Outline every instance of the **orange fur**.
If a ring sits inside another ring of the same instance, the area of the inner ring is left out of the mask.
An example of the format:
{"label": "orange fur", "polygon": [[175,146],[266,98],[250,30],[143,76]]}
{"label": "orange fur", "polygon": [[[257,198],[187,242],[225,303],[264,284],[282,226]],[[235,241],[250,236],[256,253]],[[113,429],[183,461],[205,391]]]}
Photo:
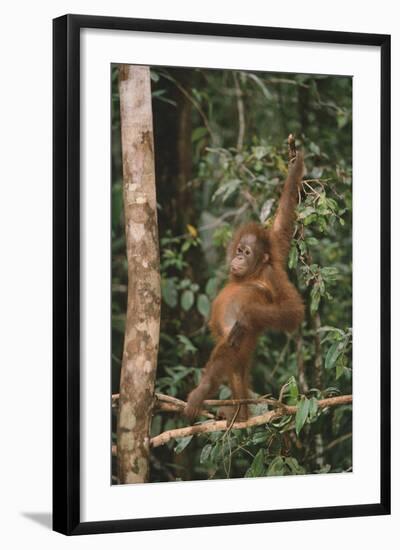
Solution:
{"label": "orange fur", "polygon": [[[304,314],[304,307],[300,295],[289,279],[285,268],[294,226],[298,190],[304,170],[303,157],[299,152],[290,167],[272,227],[268,229],[254,222],[241,226],[236,232],[228,251],[228,259],[231,265],[236,261],[243,270],[238,273],[232,272],[228,283],[217,296],[212,305],[210,328],[216,341],[216,345],[204,370],[200,383],[189,395],[185,413],[190,419],[200,414],[202,402],[209,396],[216,392],[223,381],[227,380],[230,386],[233,399],[248,398],[248,382],[252,356],[256,346],[258,337],[263,330],[293,331],[301,324]],[[247,405],[242,405],[236,418],[242,421],[248,417]],[[236,413],[233,406],[229,416]],[[246,247],[248,256],[244,255]]]}

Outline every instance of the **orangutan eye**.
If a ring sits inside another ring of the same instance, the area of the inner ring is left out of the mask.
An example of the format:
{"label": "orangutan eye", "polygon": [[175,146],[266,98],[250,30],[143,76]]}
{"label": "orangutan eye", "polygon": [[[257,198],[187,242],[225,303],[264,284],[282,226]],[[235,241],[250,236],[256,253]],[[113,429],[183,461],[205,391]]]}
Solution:
{"label": "orangutan eye", "polygon": [[248,250],[245,251],[246,256],[249,256],[250,255],[250,251]]}

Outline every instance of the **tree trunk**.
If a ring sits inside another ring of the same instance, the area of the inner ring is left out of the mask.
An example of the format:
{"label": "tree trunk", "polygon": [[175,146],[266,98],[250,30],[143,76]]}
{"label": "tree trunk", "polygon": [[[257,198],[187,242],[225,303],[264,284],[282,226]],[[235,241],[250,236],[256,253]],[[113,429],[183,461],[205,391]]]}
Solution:
{"label": "tree trunk", "polygon": [[150,72],[149,67],[121,65],[119,69],[119,82],[123,171],[123,191],[128,271],[128,292],[126,324],[120,384],[120,398],[117,439],[118,457],[118,476],[120,484],[147,482],[149,475],[149,433],[152,411],[159,338],[160,306],[161,299],[160,290],[159,260],[155,182],[153,130],[151,100]]}

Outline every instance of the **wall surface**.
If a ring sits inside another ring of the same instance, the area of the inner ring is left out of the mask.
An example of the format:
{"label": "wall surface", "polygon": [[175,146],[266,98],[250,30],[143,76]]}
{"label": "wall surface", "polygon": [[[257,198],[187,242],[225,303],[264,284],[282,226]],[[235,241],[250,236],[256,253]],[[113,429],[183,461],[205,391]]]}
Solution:
{"label": "wall surface", "polygon": [[[192,549],[228,545],[233,549],[252,546],[306,549],[321,547],[325,550],[341,548],[376,548],[393,539],[399,531],[400,508],[399,469],[395,467],[393,473],[393,513],[391,517],[365,518],[161,532],[124,534],[68,538],[51,532],[51,222],[51,120],[52,112],[51,59],[52,51],[51,18],[67,13],[75,13],[236,23],[392,34],[393,99],[400,97],[400,35],[395,1],[387,0],[359,3],[342,0],[327,4],[312,0],[271,3],[249,0],[240,3],[228,0],[193,2],[149,0],[142,5],[138,2],[73,0],[53,2],[23,2],[17,0],[4,4],[2,11],[1,52],[2,79],[0,109],[1,149],[2,153],[0,199],[1,246],[0,295],[1,326],[0,335],[2,449],[0,456],[1,487],[0,491],[1,521],[0,540],[3,548],[17,548],[32,545],[37,548],[109,548],[111,544],[128,545],[132,548],[157,547],[164,549],[188,546]],[[393,316],[393,465],[400,462],[400,407],[395,392],[400,383],[398,364],[400,319],[397,311]],[[400,215],[393,222],[393,281],[400,281],[400,262],[399,251]],[[393,159],[399,151],[399,107],[395,102],[392,107],[393,121]],[[393,185],[392,204],[399,206],[399,186]],[[393,310],[400,306],[399,289],[393,289]],[[399,164],[393,162],[392,181],[399,182]]]}

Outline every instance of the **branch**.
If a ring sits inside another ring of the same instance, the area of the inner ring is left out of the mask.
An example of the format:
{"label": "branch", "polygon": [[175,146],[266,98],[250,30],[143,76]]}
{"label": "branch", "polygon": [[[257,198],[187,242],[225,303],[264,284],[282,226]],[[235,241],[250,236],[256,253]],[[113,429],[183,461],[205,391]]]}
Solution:
{"label": "branch", "polygon": [[323,386],[323,363],[322,359],[320,330],[321,326],[321,320],[319,312],[317,311],[312,321],[315,333],[314,340],[315,350],[314,375],[314,382],[315,387],[319,388]]}
{"label": "branch", "polygon": [[233,72],[233,75],[237,100],[238,120],[239,128],[237,142],[237,150],[241,151],[243,147],[244,136],[245,130],[245,119],[244,112],[243,93],[240,87],[239,81],[236,72]]}
{"label": "branch", "polygon": [[[306,377],[305,370],[304,360],[302,350],[303,344],[303,340],[301,328],[300,328],[296,337],[296,353],[298,376],[301,393],[306,394],[309,390]],[[320,387],[319,385],[315,387]]]}
{"label": "branch", "polygon": [[[330,450],[336,446],[347,440],[352,437],[352,432],[345,434],[332,441],[324,447],[324,451]],[[310,456],[309,459],[310,461],[319,457],[318,453],[314,453],[316,454]]]}
{"label": "branch", "polygon": [[[288,406],[280,401],[273,398],[268,398],[269,394],[257,398],[235,399],[209,399],[204,401],[203,405],[207,407],[211,407],[230,406],[235,407],[242,404],[268,404],[275,408],[280,408],[284,409]],[[186,402],[177,398],[165,394],[155,393],[154,397],[155,399],[155,403],[153,408],[166,411],[179,411],[184,409],[186,405]],[[113,409],[118,408],[119,394],[117,393],[112,395],[112,405]]]}
{"label": "branch", "polygon": [[[206,407],[215,407],[230,406],[235,407],[242,404],[266,404],[276,408],[286,408],[285,404],[275,399],[270,399],[265,396],[258,398],[236,399],[228,399],[222,400],[212,399],[206,400],[202,403]],[[186,405],[186,402],[177,398],[167,395],[155,392],[154,399],[153,411],[173,412],[182,413]],[[115,412],[118,407],[119,395],[118,393],[112,395],[112,408]],[[201,415],[206,417],[214,420],[215,416],[206,410],[202,410]]]}
{"label": "branch", "polygon": [[214,399],[204,400],[203,404],[210,407],[229,406],[235,407],[242,404],[267,404],[271,405],[275,407],[285,407],[285,405],[279,402],[275,399],[270,399],[265,396],[264,397],[256,398],[231,399],[219,399],[221,400]]}
{"label": "branch", "polygon": [[[177,412],[182,413],[186,405],[186,402],[177,398],[163,394],[155,393],[155,401],[154,405],[153,410],[158,411],[166,411]],[[215,416],[207,411],[202,411],[202,415],[214,420]]]}
{"label": "branch", "polygon": [[[150,441],[150,446],[155,447],[164,445],[172,439],[176,439],[196,435],[203,433],[209,433],[219,431],[226,431],[229,429],[243,429],[269,423],[277,418],[287,415],[294,415],[297,411],[297,406],[286,406],[279,408],[273,411],[269,411],[261,415],[253,417],[243,422],[236,422],[232,425],[228,423],[224,420],[205,422],[201,424],[166,431],[154,437]],[[318,401],[318,407],[321,409],[328,407],[352,403],[352,395],[341,396],[323,399]]]}
{"label": "branch", "polygon": [[193,105],[198,112],[202,119],[204,124],[210,135],[213,140],[214,135],[210,125],[207,117],[200,105],[195,99],[177,80],[167,73],[162,72],[162,76],[173,83],[181,92]]}

